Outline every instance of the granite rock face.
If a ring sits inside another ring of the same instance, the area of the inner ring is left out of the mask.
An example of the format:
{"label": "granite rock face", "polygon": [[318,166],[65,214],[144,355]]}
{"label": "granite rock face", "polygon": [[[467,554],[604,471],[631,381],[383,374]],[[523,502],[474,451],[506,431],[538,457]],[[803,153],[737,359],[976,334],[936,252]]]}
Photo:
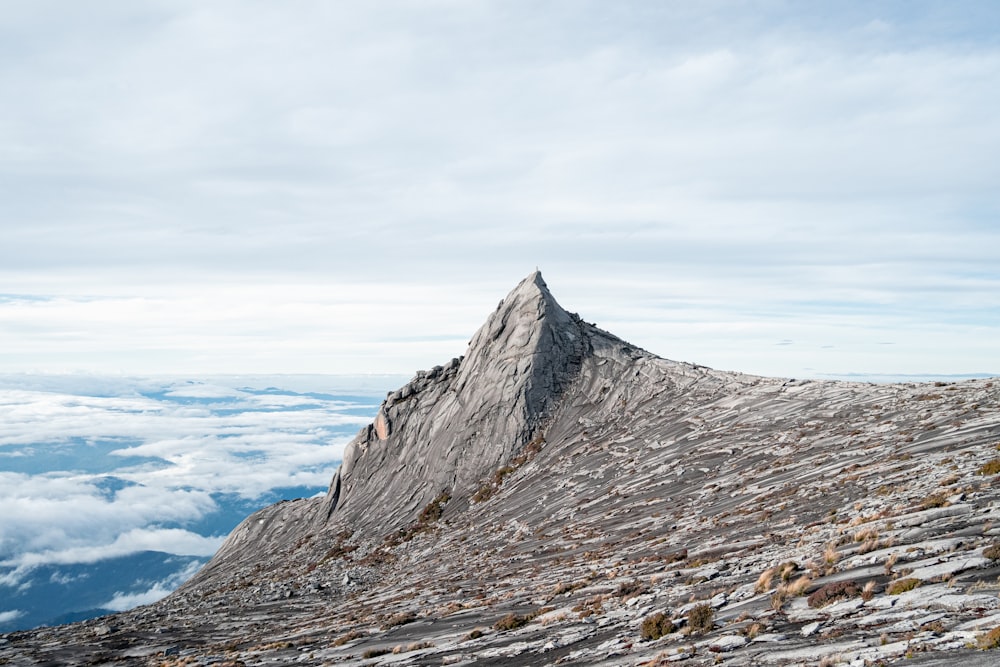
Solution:
{"label": "granite rock face", "polygon": [[466,356],[418,375],[410,383],[388,396],[374,422],[349,444],[325,505],[328,513],[356,528],[375,533],[414,517],[416,512],[444,490],[450,493],[455,506],[468,499],[485,477],[514,457],[535,436],[566,388],[575,380],[588,349],[588,326],[562,309],[549,292],[538,271],[519,283],[473,337]]}
{"label": "granite rock face", "polygon": [[630,345],[561,309],[537,272],[518,285],[476,333],[464,357],[423,373],[386,398],[375,421],[352,440],[326,498],[281,503],[253,515],[237,528],[212,562],[178,592],[154,605],[96,621],[0,637],[0,664],[435,665],[673,664],[784,665],[948,664],[959,659],[970,666],[1000,664],[1000,651],[981,651],[1000,624],[1000,509],[1000,381],[882,385],[761,378],[662,359]]}

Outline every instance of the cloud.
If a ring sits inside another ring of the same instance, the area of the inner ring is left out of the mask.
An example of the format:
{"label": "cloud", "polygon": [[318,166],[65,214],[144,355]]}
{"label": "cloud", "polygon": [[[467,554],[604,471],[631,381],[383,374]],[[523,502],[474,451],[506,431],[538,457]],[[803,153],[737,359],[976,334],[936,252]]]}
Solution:
{"label": "cloud", "polygon": [[24,615],[24,612],[19,610],[10,610],[6,611],[0,611],[0,625],[11,622],[15,620]]}
{"label": "cloud", "polygon": [[98,607],[115,611],[124,611],[139,606],[153,603],[165,597],[197,572],[200,567],[199,563],[195,562],[190,564],[185,568],[166,579],[155,583],[147,590],[135,593],[129,593],[117,592],[111,600]]}
{"label": "cloud", "polygon": [[[309,395],[278,389],[287,377],[221,378],[208,380],[95,378],[89,384],[84,377],[33,376],[24,381],[29,388],[16,388],[23,376],[0,377],[0,407],[6,415],[0,426],[0,491],[0,567],[11,568],[0,577],[1,584],[16,587],[30,569],[45,564],[87,563],[146,550],[182,555],[211,556],[225,535],[214,534],[217,516],[250,509],[274,489],[301,487],[309,493],[327,487],[346,443],[369,420],[379,401],[374,397],[350,400],[317,391],[325,386],[317,377],[298,380]],[[382,394],[373,387],[385,383],[368,377],[359,393]]]}
{"label": "cloud", "polygon": [[[998,275],[990,250],[998,245],[996,175],[1000,53],[986,27],[1000,17],[990,4],[906,9],[856,2],[809,9],[778,3],[580,3],[551,5],[470,3],[352,5],[305,1],[290,10],[265,3],[105,3],[91,14],[23,9],[3,17],[13,54],[0,67],[0,82],[20,95],[0,111],[0,171],[9,187],[0,277],[22,292],[0,298],[0,315],[10,342],[0,359],[7,368],[217,372],[409,372],[457,355],[496,299],[538,264],[564,300],[587,317],[628,329],[642,315],[652,350],[722,366],[740,361],[734,338],[695,344],[700,334],[661,301],[686,301],[691,317],[769,329],[759,340],[782,340],[786,323],[810,319],[830,339],[918,324],[956,342],[928,358],[918,338],[878,357],[853,351],[812,357],[816,369],[974,367],[996,323]],[[802,368],[779,349],[755,339],[744,342],[742,356],[773,372]],[[616,290],[620,283],[645,285],[639,295]],[[854,318],[851,329],[836,324],[843,313]],[[679,328],[685,345],[671,350]]]}
{"label": "cloud", "polygon": [[178,555],[201,556],[212,556],[224,540],[224,536],[205,537],[183,529],[167,529],[143,528],[130,530],[117,536],[110,544],[71,547],[59,550],[21,554],[14,558],[0,562],[2,566],[24,569],[50,564],[90,563],[143,551],[155,551]]}

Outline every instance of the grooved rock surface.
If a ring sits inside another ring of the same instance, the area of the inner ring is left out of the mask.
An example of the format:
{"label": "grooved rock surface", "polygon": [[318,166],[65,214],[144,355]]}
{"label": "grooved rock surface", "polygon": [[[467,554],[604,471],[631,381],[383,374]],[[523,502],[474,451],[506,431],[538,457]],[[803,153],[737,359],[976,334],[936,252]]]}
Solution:
{"label": "grooved rock surface", "polygon": [[386,399],[373,426],[362,431],[345,449],[344,459],[326,503],[328,511],[357,529],[376,533],[410,518],[444,489],[449,491],[455,501],[465,500],[491,472],[511,459],[534,435],[567,386],[576,378],[584,355],[588,353],[589,326],[564,311],[555,301],[538,271],[521,282],[498,307],[473,338],[466,356],[422,374]]}
{"label": "grooved rock surface", "polygon": [[1000,457],[1000,381],[883,385],[762,378],[665,360],[636,348],[562,310],[536,272],[520,283],[476,333],[465,356],[421,374],[386,399],[376,420],[353,440],[327,497],[283,503],[256,513],[236,529],[210,564],[181,590],[155,605],[79,624],[0,637],[0,664],[59,664],[552,665],[559,664],[826,665],[906,664],[998,664],[999,651],[970,650],[1000,623],[1000,564],[990,547],[1000,539],[1000,491],[990,463]]}

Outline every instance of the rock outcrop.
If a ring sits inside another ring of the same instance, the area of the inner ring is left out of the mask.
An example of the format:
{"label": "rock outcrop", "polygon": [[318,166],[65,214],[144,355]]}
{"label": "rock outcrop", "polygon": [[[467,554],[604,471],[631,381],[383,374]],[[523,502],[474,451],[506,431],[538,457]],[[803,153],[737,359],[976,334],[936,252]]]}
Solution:
{"label": "rock outcrop", "polygon": [[449,492],[454,506],[463,506],[484,478],[516,456],[539,431],[563,392],[576,378],[589,345],[588,326],[562,309],[551,295],[539,272],[534,273],[521,282],[502,302],[474,336],[465,356],[416,376],[412,381],[386,398],[373,424],[361,432],[348,446],[326,502],[327,514],[372,534],[414,518],[417,511],[442,492]]}
{"label": "rock outcrop", "polygon": [[283,503],[256,513],[235,530],[213,561],[186,586],[160,603],[106,619],[0,637],[0,663],[15,664],[307,664],[597,664],[864,665],[896,662],[933,665],[959,659],[971,666],[996,664],[994,653],[967,648],[1000,643],[1000,537],[1000,382],[874,384],[760,378],[665,360],[638,349],[562,310],[537,272],[519,284],[475,335],[464,357],[421,374],[385,399],[374,422],[351,442],[327,497]]}

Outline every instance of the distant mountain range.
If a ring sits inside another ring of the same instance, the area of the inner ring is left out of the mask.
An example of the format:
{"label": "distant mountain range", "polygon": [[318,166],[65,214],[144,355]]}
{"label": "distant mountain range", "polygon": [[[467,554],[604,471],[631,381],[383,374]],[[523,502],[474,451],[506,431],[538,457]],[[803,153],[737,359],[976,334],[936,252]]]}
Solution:
{"label": "distant mountain range", "polygon": [[153,664],[636,665],[734,665],[997,664],[1000,642],[1000,380],[887,384],[763,378],[662,359],[627,343],[562,309],[537,271],[513,289],[474,336],[465,355],[420,374],[385,398],[373,420],[349,443],[326,496],[279,503],[251,515],[234,530],[208,565],[176,592],[151,606],[67,626],[6,635],[0,642],[0,662],[17,665]]}

